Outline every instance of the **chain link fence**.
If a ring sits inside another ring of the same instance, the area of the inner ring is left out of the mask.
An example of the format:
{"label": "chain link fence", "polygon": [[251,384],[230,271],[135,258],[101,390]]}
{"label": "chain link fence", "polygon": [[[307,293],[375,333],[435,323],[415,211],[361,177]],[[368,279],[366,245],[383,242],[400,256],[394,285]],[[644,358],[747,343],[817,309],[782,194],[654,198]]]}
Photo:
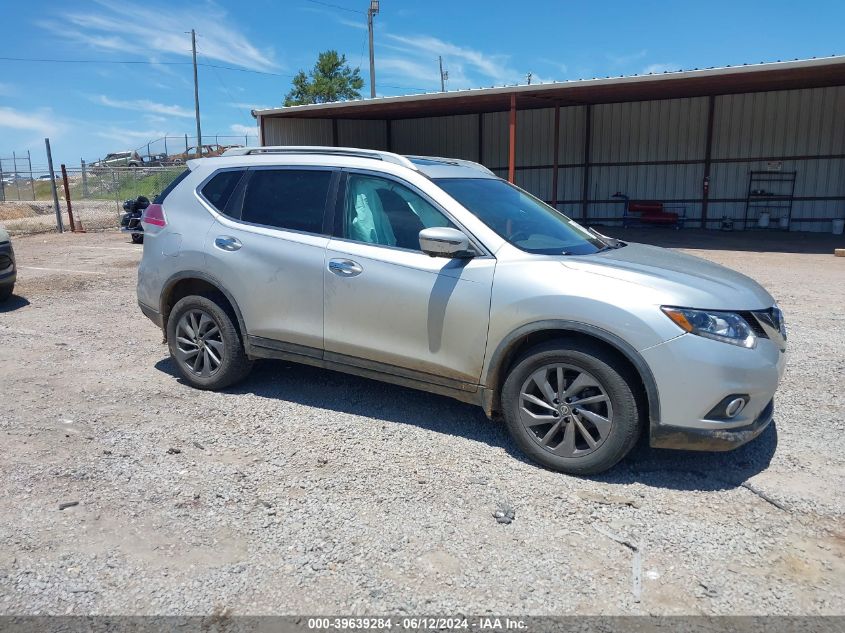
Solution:
{"label": "chain link fence", "polygon": [[[166,167],[137,167],[115,168],[83,167],[67,169],[67,189],[61,172],[57,172],[56,186],[64,229],[71,230],[70,215],[72,212],[75,228],[85,230],[100,230],[118,227],[123,210],[122,205],[124,200],[145,196],[151,200],[185,169],[184,164]],[[9,195],[9,184],[4,185],[6,195],[0,198],[0,224],[13,235],[37,233],[57,230],[56,215],[53,202],[52,183],[49,177],[38,177],[34,173],[18,172],[17,176],[27,185],[20,188],[23,198]]]}

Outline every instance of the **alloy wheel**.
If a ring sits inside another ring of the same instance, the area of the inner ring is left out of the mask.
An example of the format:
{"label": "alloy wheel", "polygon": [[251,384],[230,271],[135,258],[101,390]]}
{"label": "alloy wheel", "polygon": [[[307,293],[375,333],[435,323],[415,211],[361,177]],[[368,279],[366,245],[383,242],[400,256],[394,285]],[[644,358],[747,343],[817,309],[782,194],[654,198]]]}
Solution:
{"label": "alloy wheel", "polygon": [[563,457],[580,457],[596,451],[608,437],[613,424],[613,413],[610,399],[605,389],[594,376],[583,370],[567,364],[556,363],[543,366],[530,375],[522,385],[519,396],[519,419],[531,438],[546,450]]}
{"label": "alloy wheel", "polygon": [[176,346],[177,358],[189,371],[198,376],[209,377],[215,374],[220,368],[224,359],[225,349],[221,331],[211,315],[201,309],[191,309],[181,316],[176,327]]}

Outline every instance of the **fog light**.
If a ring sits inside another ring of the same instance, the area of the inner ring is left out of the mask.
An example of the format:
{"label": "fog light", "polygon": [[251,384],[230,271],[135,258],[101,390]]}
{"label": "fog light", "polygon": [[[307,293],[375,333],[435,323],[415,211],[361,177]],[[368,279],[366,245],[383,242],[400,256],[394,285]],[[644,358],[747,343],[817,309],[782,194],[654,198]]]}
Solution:
{"label": "fog light", "polygon": [[743,409],[747,401],[743,398],[735,398],[728,403],[725,409],[725,413],[727,418],[733,418],[737,416]]}

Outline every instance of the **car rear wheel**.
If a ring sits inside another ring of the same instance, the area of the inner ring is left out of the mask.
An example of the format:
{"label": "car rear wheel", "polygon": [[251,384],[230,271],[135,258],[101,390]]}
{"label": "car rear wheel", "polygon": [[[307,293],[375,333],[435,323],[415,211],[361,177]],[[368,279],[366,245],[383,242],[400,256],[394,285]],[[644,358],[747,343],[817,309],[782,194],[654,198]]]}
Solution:
{"label": "car rear wheel", "polygon": [[502,390],[502,406],[507,427],[518,446],[534,460],[553,470],[582,475],[599,473],[612,467],[632,449],[639,435],[641,412],[636,395],[636,380],[616,358],[602,347],[588,342],[562,340],[541,344],[529,350],[517,359],[509,373]]}
{"label": "car rear wheel", "polygon": [[12,295],[14,288],[14,284],[9,285],[0,286],[0,303],[6,301]]}
{"label": "car rear wheel", "polygon": [[167,326],[167,334],[170,352],[180,374],[192,387],[207,390],[220,390],[243,379],[250,371],[252,363],[246,356],[240,334],[229,313],[215,300],[202,296],[189,296],[178,301],[171,312]]}

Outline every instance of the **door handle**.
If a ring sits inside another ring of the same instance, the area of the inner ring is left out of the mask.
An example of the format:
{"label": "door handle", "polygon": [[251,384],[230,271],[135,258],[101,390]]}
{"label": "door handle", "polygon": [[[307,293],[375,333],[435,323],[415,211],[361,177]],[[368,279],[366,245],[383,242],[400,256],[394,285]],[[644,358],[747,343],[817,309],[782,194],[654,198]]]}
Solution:
{"label": "door handle", "polygon": [[242,244],[237,238],[229,236],[218,236],[215,240],[215,246],[222,250],[227,251],[235,251],[241,248]]}
{"label": "door handle", "polygon": [[344,259],[333,259],[329,261],[328,266],[329,271],[341,277],[353,277],[359,275],[363,270],[361,266],[352,260]]}

